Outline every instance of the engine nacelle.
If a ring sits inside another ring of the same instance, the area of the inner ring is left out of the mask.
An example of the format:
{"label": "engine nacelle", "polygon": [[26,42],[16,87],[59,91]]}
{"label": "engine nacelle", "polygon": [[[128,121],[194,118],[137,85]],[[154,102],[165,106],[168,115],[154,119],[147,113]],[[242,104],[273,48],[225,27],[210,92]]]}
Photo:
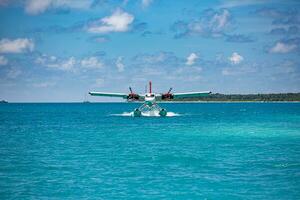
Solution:
{"label": "engine nacelle", "polygon": [[174,98],[174,96],[171,92],[172,90],[172,86],[168,91],[167,93],[162,94],[161,98],[163,99],[161,100],[169,100]]}
{"label": "engine nacelle", "polygon": [[169,93],[165,93],[167,94],[162,94],[161,99],[162,97],[162,101],[163,100],[173,99],[174,98],[173,94]]}
{"label": "engine nacelle", "polygon": [[139,95],[132,93],[130,94],[128,94],[127,99],[129,101],[138,101],[139,99]]}

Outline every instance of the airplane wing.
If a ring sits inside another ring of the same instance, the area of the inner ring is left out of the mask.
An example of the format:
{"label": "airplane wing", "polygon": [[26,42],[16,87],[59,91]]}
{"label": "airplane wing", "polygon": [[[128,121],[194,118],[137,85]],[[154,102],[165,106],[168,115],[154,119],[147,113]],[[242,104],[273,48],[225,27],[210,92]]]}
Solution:
{"label": "airplane wing", "polygon": [[185,98],[201,97],[204,97],[209,95],[210,94],[212,93],[209,91],[204,91],[202,92],[196,92],[180,93],[174,93],[172,94],[174,99]]}
{"label": "airplane wing", "polygon": [[93,96],[97,96],[112,97],[118,97],[126,99],[128,98],[128,94],[124,93],[115,93],[99,92],[90,92],[88,93]]}

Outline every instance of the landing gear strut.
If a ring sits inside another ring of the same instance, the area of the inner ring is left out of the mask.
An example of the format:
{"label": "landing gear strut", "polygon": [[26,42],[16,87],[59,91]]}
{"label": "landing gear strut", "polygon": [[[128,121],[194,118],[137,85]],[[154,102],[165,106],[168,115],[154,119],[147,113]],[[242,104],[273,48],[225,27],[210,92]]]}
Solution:
{"label": "landing gear strut", "polygon": [[140,117],[141,116],[141,112],[137,107],[133,112],[134,117]]}

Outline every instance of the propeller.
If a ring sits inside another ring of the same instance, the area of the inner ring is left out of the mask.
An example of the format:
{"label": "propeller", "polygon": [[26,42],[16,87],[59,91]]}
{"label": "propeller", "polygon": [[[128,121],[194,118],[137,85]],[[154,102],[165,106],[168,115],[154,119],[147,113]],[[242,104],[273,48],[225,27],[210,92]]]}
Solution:
{"label": "propeller", "polygon": [[129,87],[129,89],[132,95],[133,94],[134,94],[131,87]]}

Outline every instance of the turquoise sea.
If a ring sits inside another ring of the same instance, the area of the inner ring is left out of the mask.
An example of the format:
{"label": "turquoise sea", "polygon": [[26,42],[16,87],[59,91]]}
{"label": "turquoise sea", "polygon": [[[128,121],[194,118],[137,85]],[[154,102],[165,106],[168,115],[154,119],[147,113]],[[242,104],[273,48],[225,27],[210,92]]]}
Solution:
{"label": "turquoise sea", "polygon": [[124,113],[132,111],[139,104],[113,103],[92,103],[88,104],[72,103],[28,104],[0,104],[0,199],[180,199],[184,200],[189,199],[300,199],[300,103],[202,103],[160,104],[173,113],[172,117],[149,117],[133,118]]}

